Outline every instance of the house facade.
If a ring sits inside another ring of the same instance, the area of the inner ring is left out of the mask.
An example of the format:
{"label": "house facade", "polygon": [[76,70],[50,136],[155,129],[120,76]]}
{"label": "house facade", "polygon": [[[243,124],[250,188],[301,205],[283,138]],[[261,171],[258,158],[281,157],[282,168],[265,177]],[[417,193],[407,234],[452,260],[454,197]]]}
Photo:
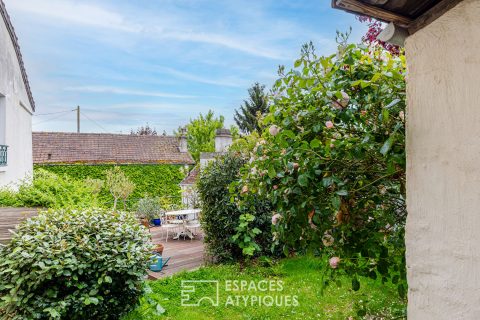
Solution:
{"label": "house facade", "polygon": [[32,171],[32,116],[35,110],[35,105],[29,84],[20,49],[16,35],[12,24],[2,0],[0,0],[0,187],[7,186],[15,187],[15,182],[29,175]]}
{"label": "house facade", "polygon": [[406,252],[408,283],[408,319],[418,320],[441,319],[480,319],[480,279],[479,275],[480,265],[480,193],[480,146],[479,142],[480,132],[480,0],[408,0],[404,1],[386,0],[332,0],[333,7],[359,14],[366,15],[391,23],[382,40],[404,42],[407,61],[407,129],[406,133],[407,165],[407,199]]}

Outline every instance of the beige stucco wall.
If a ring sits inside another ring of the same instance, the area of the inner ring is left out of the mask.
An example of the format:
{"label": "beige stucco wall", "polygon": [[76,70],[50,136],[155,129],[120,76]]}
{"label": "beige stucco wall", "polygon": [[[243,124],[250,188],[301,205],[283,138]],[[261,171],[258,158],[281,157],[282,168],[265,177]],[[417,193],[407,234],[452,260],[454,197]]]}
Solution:
{"label": "beige stucco wall", "polygon": [[9,146],[8,153],[8,167],[0,167],[0,187],[6,185],[13,185],[20,179],[31,173],[32,169],[32,109],[29,101],[12,41],[2,18],[0,15],[0,144],[5,144]]}
{"label": "beige stucco wall", "polygon": [[407,191],[408,214],[406,234],[409,293],[408,320],[447,319],[480,319],[480,0],[465,0],[437,20],[408,38],[406,42],[408,69],[407,87],[408,107],[407,150]]}

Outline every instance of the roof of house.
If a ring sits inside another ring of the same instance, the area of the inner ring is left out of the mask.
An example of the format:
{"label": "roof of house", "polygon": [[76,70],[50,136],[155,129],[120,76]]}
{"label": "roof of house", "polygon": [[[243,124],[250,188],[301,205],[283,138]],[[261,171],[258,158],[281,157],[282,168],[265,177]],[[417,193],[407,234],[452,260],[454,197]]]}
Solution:
{"label": "roof of house", "polygon": [[35,102],[31,91],[29,82],[28,78],[24,64],[17,36],[16,36],[14,28],[6,9],[6,8],[2,0],[0,0],[0,15],[2,16],[11,39],[14,47],[20,68],[23,80],[27,93],[32,110],[35,111]]}
{"label": "roof of house", "polygon": [[33,162],[36,164],[73,164],[77,163],[88,164],[103,164],[107,163],[124,164],[194,164],[194,161],[189,153],[179,151],[179,138],[172,136],[144,136],[124,134],[75,133],[57,132],[33,132]]}
{"label": "roof of house", "polygon": [[195,184],[200,172],[199,167],[197,166],[189,172],[189,174],[184,178],[180,184],[181,185],[191,185]]}
{"label": "roof of house", "polygon": [[401,1],[397,0],[332,0],[332,7],[356,14],[372,17],[382,21],[391,22],[400,27],[407,29],[410,34],[412,34],[430,23],[447,11],[463,0],[405,0]]}

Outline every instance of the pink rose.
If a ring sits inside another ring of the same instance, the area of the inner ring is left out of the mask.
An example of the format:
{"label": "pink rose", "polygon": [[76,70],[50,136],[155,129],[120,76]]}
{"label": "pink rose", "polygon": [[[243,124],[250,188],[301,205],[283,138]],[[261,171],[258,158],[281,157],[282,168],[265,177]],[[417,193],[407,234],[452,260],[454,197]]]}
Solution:
{"label": "pink rose", "polygon": [[348,104],[350,100],[350,98],[348,94],[342,91],[341,93],[342,97],[342,98],[339,102],[342,107],[346,107]]}
{"label": "pink rose", "polygon": [[334,127],[334,125],[332,121],[326,121],[325,124],[328,129],[330,129]]}
{"label": "pink rose", "polygon": [[273,136],[275,136],[280,132],[280,128],[275,125],[272,125],[269,129],[269,133]]}
{"label": "pink rose", "polygon": [[331,268],[336,269],[338,266],[341,260],[339,257],[333,257],[329,259],[329,264]]}
{"label": "pink rose", "polygon": [[272,218],[272,224],[275,225],[279,222],[278,221],[283,217],[281,215],[277,213],[278,214],[273,215]]}
{"label": "pink rose", "polygon": [[293,163],[293,169],[295,170],[299,168],[299,164],[297,163]]}
{"label": "pink rose", "polygon": [[329,234],[325,234],[322,238],[322,240],[323,244],[327,247],[332,246],[334,242],[334,238],[330,235]]}
{"label": "pink rose", "polygon": [[273,188],[275,190],[279,189],[278,188],[278,185],[274,185]]}

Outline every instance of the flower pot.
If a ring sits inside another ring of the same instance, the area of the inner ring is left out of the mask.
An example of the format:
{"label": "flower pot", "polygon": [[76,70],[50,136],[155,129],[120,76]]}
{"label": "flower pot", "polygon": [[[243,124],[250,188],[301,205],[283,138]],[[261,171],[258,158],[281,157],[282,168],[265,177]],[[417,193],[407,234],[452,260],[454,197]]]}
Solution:
{"label": "flower pot", "polygon": [[148,220],[143,218],[141,220],[141,224],[147,228],[150,228],[150,224]]}
{"label": "flower pot", "polygon": [[159,218],[157,219],[153,219],[152,221],[155,226],[160,226],[161,224],[161,219]]}
{"label": "flower pot", "polygon": [[159,254],[162,255],[164,249],[164,245],[162,244],[156,244],[154,250],[153,250],[154,252]]}

